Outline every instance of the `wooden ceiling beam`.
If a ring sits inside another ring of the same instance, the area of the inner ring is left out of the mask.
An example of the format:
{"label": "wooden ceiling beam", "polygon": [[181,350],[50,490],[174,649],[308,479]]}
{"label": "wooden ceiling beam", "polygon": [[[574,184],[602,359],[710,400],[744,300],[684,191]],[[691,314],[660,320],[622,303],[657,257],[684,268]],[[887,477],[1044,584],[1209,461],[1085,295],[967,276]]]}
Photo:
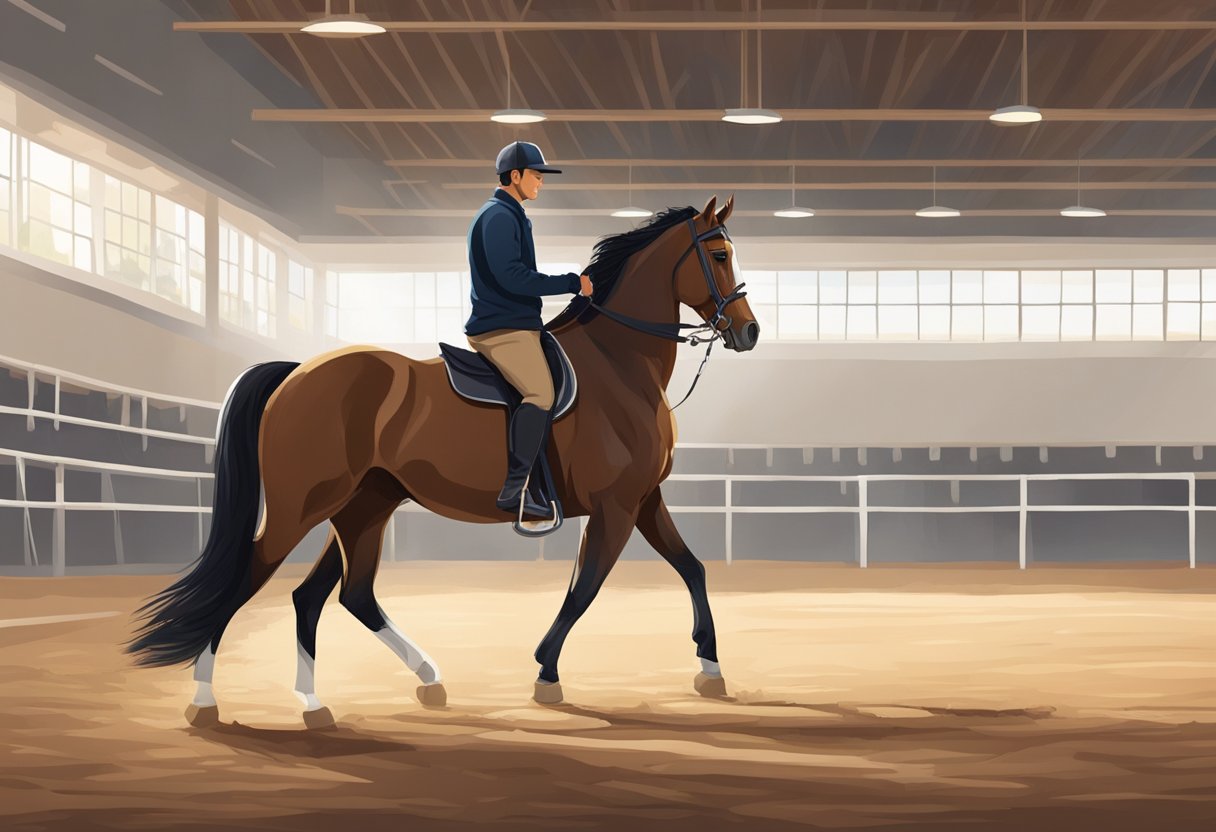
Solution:
{"label": "wooden ceiling beam", "polygon": [[[786,168],[793,164],[800,167],[883,168],[928,168],[934,166],[942,168],[1024,168],[1051,167],[1074,168],[1077,164],[1076,158],[1058,159],[1017,158],[1013,159],[733,159],[652,158],[630,159],[626,158],[566,159],[551,156],[547,159],[554,164],[564,164],[576,167],[623,167],[629,164],[636,168],[655,167],[773,167]],[[1082,167],[1136,167],[1193,168],[1216,167],[1216,158],[1153,158],[1083,159]],[[384,163],[390,167],[451,168],[484,168],[491,162],[478,158],[389,159]],[[1205,145],[1213,135],[1206,134]]]}
{"label": "wooden ceiling beam", "polygon": [[[790,182],[667,182],[655,183],[639,182],[635,180],[632,184],[612,182],[606,183],[571,183],[546,181],[543,189],[586,192],[609,191],[684,191],[691,190],[790,191]],[[936,184],[937,191],[1009,191],[1076,190],[1077,180],[1057,181],[981,181],[943,182],[939,179]],[[1185,181],[1169,180],[1147,181],[1085,181],[1081,185],[1082,191],[1158,191],[1216,190],[1216,181]],[[932,187],[927,178],[922,181],[897,181],[799,182],[793,187],[798,191],[928,191]],[[444,190],[486,190],[485,182],[471,183],[442,183]]]}
{"label": "wooden ceiling beam", "polygon": [[[358,218],[377,217],[419,217],[471,219],[476,210],[476,206],[468,208],[436,209],[369,208],[336,206],[337,214]],[[1216,217],[1216,209],[1107,209],[1107,216],[1147,217]],[[914,216],[914,209],[845,209],[815,208],[815,217],[883,217]],[[1059,209],[986,209],[964,210],[961,217],[1059,217]],[[607,217],[612,208],[558,209],[529,208],[528,216],[577,217]],[[732,213],[732,217],[773,217],[772,210],[736,209]],[[806,219],[809,224],[815,219]]]}
{"label": "wooden ceiling beam", "polygon": [[[1024,27],[1029,31],[1181,31],[1216,30],[1216,20],[1042,20],[1022,22],[1018,20],[989,20],[925,19],[926,15],[904,18],[876,18],[817,20],[796,17],[756,19],[720,15],[713,19],[682,18],[670,20],[645,18],[591,21],[566,20],[398,21],[376,20],[390,33],[462,34],[499,31],[526,32],[668,31],[676,32],[721,31],[727,32],[750,31],[984,31],[1021,32]],[[314,20],[240,21],[174,21],[172,31],[219,34],[307,34],[299,31]]]}
{"label": "wooden ceiling beam", "polygon": [[[253,121],[278,122],[339,122],[461,123],[488,122],[494,110],[448,108],[428,110],[359,108],[285,109],[253,109]],[[786,121],[840,122],[849,121],[902,121],[986,122],[992,111],[987,109],[865,108],[790,109],[775,107]],[[1070,108],[1042,108],[1043,122],[1216,122],[1216,108],[1122,108],[1100,109]],[[721,120],[724,109],[600,109],[545,110],[548,121],[557,122],[613,123],[636,122],[712,122]],[[576,70],[575,74],[589,96],[598,101],[585,76]]]}

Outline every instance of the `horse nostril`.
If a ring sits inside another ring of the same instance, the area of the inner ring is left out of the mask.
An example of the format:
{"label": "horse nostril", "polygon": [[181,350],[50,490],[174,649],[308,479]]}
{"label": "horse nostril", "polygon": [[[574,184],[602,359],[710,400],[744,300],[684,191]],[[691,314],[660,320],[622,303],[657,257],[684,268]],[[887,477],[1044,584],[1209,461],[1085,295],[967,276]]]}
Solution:
{"label": "horse nostril", "polygon": [[758,341],[759,335],[759,327],[757,322],[750,322],[744,327],[742,341],[745,349],[750,349],[754,347]]}

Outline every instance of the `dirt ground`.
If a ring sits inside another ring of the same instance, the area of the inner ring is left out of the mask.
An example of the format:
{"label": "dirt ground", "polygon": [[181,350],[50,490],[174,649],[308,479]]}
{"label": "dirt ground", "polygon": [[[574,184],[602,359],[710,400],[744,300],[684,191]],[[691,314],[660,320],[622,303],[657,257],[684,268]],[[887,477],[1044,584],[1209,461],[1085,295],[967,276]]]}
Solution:
{"label": "dirt ground", "polygon": [[0,578],[0,826],[24,830],[150,829],[384,830],[514,829],[573,830],[861,829],[874,830],[1216,830],[1216,569],[1155,568],[845,567],[750,562],[708,565],[728,700],[704,700],[692,691],[691,604],[676,575],[661,563],[624,562],[570,638],[560,666],[567,704],[547,708],[529,702],[536,669],[531,653],[559,606],[570,564],[417,563],[385,566],[378,583],[385,611],[439,662],[450,697],[447,709],[425,710],[413,700],[416,679],[332,598],[321,621],[317,667],[318,693],[339,719],[335,728],[307,731],[294,696],[294,626],[289,595],[302,572],[280,575],[234,620],[219,655],[215,680],[223,725],[191,729],[181,715],[194,690],[188,669],[133,669],[120,651],[137,599],[169,583],[166,577]]}

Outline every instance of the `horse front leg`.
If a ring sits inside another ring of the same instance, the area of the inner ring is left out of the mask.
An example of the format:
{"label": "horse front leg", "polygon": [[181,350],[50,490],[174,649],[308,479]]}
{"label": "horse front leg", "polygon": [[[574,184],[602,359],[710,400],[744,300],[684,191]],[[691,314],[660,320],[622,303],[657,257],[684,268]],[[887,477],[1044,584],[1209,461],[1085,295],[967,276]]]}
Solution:
{"label": "horse front leg", "polygon": [[726,691],[718,660],[715,628],[708,599],[704,567],[682,539],[663,500],[660,488],[656,487],[641,505],[636,526],[651,546],[672,566],[684,581],[689,591],[693,608],[693,626],[692,637],[697,647],[696,654],[701,662],[701,670],[694,679],[694,687],[702,696],[725,697]]}
{"label": "horse front leg", "polygon": [[571,629],[593,601],[628,540],[637,518],[638,507],[625,508],[609,500],[599,506],[591,513],[565,599],[554,622],[535,652],[535,657],[541,668],[535,687],[534,700],[546,704],[554,704],[563,701],[557,667],[562,646]]}

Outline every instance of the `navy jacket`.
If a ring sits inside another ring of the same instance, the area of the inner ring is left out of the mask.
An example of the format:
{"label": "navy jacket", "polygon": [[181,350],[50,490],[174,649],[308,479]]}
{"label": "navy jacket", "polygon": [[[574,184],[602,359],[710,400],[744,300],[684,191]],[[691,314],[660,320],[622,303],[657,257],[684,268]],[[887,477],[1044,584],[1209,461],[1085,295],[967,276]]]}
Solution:
{"label": "navy jacket", "polygon": [[542,327],[540,297],[546,295],[577,294],[581,289],[580,275],[573,273],[557,276],[549,276],[536,271],[536,257],[531,225],[520,203],[501,189],[496,189],[492,197],[481,208],[470,226],[467,239],[471,277],[472,313],[465,326],[466,335],[477,335],[500,329],[539,331]]}

